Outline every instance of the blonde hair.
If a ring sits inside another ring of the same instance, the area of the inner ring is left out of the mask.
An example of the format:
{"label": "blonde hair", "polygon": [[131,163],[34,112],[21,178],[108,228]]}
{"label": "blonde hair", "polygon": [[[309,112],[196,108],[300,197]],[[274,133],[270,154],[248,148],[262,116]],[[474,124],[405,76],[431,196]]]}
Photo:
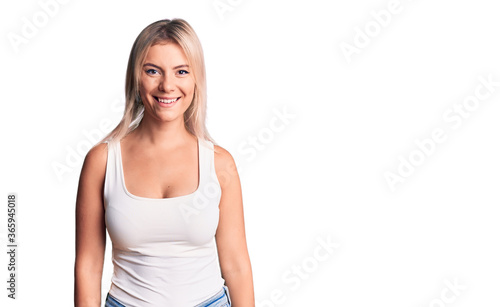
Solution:
{"label": "blonde hair", "polygon": [[209,134],[205,126],[206,112],[206,76],[203,52],[201,44],[196,34],[191,26],[183,19],[176,18],[171,20],[167,19],[157,21],[151,24],[141,31],[134,43],[131,50],[127,67],[126,75],[125,96],[125,109],[124,114],[119,124],[106,136],[99,143],[107,141],[115,142],[120,140],[133,130],[139,126],[144,114],[144,107],[142,103],[139,90],[140,80],[140,74],[145,58],[150,47],[154,45],[168,43],[175,43],[181,47],[185,54],[194,79],[195,85],[193,100],[184,114],[184,123],[186,128],[190,133],[203,140],[207,140],[216,143]]}

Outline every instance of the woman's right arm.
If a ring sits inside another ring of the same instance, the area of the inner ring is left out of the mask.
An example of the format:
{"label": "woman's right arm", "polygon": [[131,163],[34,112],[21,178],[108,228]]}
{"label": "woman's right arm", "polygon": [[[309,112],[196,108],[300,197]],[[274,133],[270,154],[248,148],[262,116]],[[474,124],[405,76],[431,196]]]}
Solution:
{"label": "woman's right arm", "polygon": [[104,216],[103,195],[103,190],[107,159],[107,144],[103,143],[96,146],[90,150],[85,158],[80,176],[76,202],[76,234],[74,280],[74,299],[75,307],[100,307],[101,301],[101,284],[106,242],[106,232]]}

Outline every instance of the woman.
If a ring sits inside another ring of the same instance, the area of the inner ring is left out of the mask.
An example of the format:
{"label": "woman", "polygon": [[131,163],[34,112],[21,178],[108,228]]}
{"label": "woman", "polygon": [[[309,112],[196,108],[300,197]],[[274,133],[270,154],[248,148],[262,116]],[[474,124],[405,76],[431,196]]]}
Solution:
{"label": "woman", "polygon": [[77,197],[76,212],[75,306],[101,306],[101,282],[107,231],[111,237],[114,269],[111,287],[106,298],[106,306],[146,307],[173,306],[177,307],[206,306],[254,306],[252,272],[246,244],[240,182],[233,158],[224,148],[215,146],[205,127],[206,99],[205,69],[202,49],[196,34],[187,22],[181,19],[157,21],[144,29],[137,38],[131,50],[126,77],[126,110],[120,123],[107,137],[88,152],[82,168]]}

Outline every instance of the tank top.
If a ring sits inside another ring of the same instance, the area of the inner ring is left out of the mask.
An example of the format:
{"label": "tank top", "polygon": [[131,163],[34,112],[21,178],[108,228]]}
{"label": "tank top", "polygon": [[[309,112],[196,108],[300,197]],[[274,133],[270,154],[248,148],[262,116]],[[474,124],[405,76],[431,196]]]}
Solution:
{"label": "tank top", "polygon": [[108,141],[108,154],[104,187],[105,222],[112,244],[112,252],[113,272],[109,294],[128,307],[156,307],[161,306],[192,307],[214,295],[223,287],[225,281],[222,277],[214,238],[219,219],[219,206],[221,190],[214,168],[214,144],[198,138],[198,151],[199,185],[195,192],[182,196],[160,199],[141,197],[132,194],[126,189],[122,163],[120,141]]}

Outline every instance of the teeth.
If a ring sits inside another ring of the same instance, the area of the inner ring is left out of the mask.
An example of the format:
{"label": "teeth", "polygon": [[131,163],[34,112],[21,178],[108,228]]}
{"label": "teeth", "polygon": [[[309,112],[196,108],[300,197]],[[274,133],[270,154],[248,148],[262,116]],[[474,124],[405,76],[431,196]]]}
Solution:
{"label": "teeth", "polygon": [[177,98],[169,99],[164,99],[158,98],[159,102],[165,103],[169,104],[177,100]]}

